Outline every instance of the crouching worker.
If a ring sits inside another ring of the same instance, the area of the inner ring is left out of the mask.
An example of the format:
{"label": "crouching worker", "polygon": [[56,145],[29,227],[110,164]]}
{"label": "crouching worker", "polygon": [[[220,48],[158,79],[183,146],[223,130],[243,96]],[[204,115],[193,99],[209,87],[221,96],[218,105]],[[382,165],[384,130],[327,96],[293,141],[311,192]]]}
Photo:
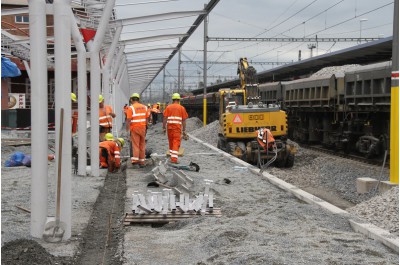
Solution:
{"label": "crouching worker", "polygon": [[113,134],[109,133],[108,132],[105,136],[105,141],[99,143],[99,149],[100,167],[103,168],[108,168],[109,173],[110,172],[116,172],[120,168],[121,162],[120,155],[120,151],[123,147],[125,143],[124,139],[122,138],[118,138],[114,140]]}
{"label": "crouching worker", "polygon": [[275,140],[272,134],[269,129],[265,128],[260,128],[257,132],[257,140],[260,145],[264,148],[264,151],[267,151],[267,149],[271,151],[275,142]]}

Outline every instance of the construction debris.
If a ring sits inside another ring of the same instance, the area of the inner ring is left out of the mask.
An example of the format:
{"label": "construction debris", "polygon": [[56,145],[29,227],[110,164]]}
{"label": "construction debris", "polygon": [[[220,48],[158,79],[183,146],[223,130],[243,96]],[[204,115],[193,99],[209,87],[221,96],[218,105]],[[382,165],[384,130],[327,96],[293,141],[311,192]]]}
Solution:
{"label": "construction debris", "polygon": [[220,216],[221,214],[220,209],[214,210],[213,203],[214,198],[213,193],[210,189],[213,181],[205,179],[205,188],[204,193],[199,193],[197,197],[190,198],[189,189],[186,185],[191,186],[194,181],[182,172],[174,172],[175,176],[183,181],[186,184],[181,184],[181,187],[185,187],[184,192],[179,192],[178,196],[174,193],[175,189],[165,189],[161,192],[154,192],[149,189],[145,195],[136,191],[132,195],[132,214],[126,214],[124,222],[125,225],[129,225],[133,223],[167,223],[173,221],[177,221],[181,218],[188,218],[199,214],[203,215]]}

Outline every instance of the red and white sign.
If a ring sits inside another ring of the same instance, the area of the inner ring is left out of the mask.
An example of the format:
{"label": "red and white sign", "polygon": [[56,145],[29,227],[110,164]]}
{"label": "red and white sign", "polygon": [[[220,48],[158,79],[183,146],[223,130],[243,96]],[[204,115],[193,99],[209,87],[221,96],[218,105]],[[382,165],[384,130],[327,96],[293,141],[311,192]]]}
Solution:
{"label": "red and white sign", "polygon": [[25,108],[25,94],[21,93],[9,93],[8,96],[8,108],[11,109],[21,109]]}
{"label": "red and white sign", "polygon": [[393,71],[391,75],[392,80],[399,80],[399,71]]}
{"label": "red and white sign", "polygon": [[233,120],[233,123],[236,124],[241,124],[242,123],[242,119],[239,114],[236,114],[236,115]]}

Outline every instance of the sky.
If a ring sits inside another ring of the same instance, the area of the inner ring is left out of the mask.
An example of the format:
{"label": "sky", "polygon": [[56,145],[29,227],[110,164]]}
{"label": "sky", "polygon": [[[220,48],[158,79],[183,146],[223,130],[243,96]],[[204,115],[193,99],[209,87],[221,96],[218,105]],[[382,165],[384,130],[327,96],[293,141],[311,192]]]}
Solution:
{"label": "sky", "polygon": [[[277,1],[259,0],[220,0],[209,16],[208,37],[309,37],[314,38],[357,37],[371,37],[375,38],[392,36],[394,0],[281,0]],[[302,54],[302,59],[310,58],[311,54],[308,45],[317,43],[259,42],[243,42],[209,41],[207,45],[208,52],[208,85],[219,79],[224,80],[237,79],[236,64],[213,64],[213,62],[237,62],[240,57],[245,57],[254,62],[290,62],[298,60],[299,50]],[[204,0],[180,0],[154,3],[154,0],[117,0],[116,14],[118,18],[132,17],[144,15],[177,11],[201,10],[208,1]],[[186,32],[188,27],[197,18],[192,16],[184,19],[165,21],[124,27],[122,38],[137,38],[156,34],[177,33]],[[202,23],[182,48],[182,61],[203,61],[203,47],[204,27]],[[199,81],[203,80],[203,74],[202,65],[182,63],[184,82],[184,89],[189,90],[196,89]],[[319,42],[317,48],[313,49],[313,56],[319,55],[344,49],[359,44],[355,42]],[[166,67],[166,84],[167,90],[176,88],[177,80],[178,58],[177,54]],[[153,96],[162,92],[163,78],[160,74],[151,85]],[[141,45],[153,47],[165,44],[176,45],[176,39],[162,42]],[[276,65],[262,65],[254,64],[255,69],[259,72],[276,67]],[[132,47],[127,46],[126,50],[136,50],[140,45]],[[134,2],[139,4],[126,6],[123,4]]]}

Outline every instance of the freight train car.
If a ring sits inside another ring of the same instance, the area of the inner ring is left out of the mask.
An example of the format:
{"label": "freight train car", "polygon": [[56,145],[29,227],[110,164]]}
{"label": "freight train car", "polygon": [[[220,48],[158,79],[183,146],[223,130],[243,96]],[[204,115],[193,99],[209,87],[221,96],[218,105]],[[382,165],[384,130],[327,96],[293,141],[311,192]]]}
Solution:
{"label": "freight train car", "polygon": [[288,113],[289,138],[300,142],[315,143],[346,152],[356,152],[364,154],[367,158],[382,155],[389,145],[390,95],[390,84],[391,62],[387,62],[365,66],[361,66],[349,71],[320,77],[313,77],[292,81],[263,84],[259,86],[261,99],[263,102],[280,104]]}
{"label": "freight train car", "polygon": [[[290,139],[300,142],[318,144],[348,153],[353,152],[362,153],[368,158],[382,156],[389,145],[390,97],[391,81],[391,62],[355,67],[348,71],[327,75],[295,80],[260,84],[259,88],[261,100],[265,105],[278,105],[288,113],[288,135]],[[203,113],[203,94],[184,98],[181,103],[187,108],[190,116],[196,116],[202,119]],[[207,122],[218,120],[219,98],[219,92],[207,93]]]}

